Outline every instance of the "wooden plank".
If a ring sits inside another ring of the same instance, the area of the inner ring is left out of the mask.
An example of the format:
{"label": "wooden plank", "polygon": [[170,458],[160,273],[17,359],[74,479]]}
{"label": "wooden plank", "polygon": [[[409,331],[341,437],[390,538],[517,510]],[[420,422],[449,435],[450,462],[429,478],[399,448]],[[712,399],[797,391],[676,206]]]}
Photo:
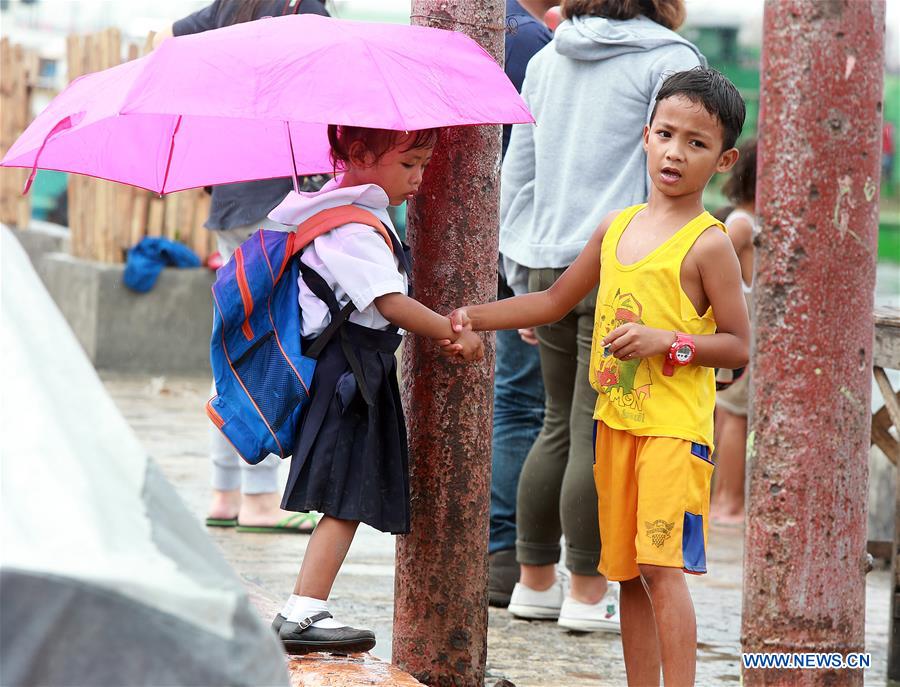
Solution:
{"label": "wooden plank", "polygon": [[177,239],[186,245],[190,245],[192,235],[194,228],[194,210],[197,204],[197,190],[184,191],[182,202],[179,208],[178,219],[178,230]]}
{"label": "wooden plank", "polygon": [[886,369],[900,369],[900,308],[881,306],[874,311],[875,330],[873,352],[873,364]]}
{"label": "wooden plank", "polygon": [[[8,38],[4,37],[0,40],[0,154],[4,154],[11,144],[14,131],[12,119],[12,101],[14,96],[15,68],[13,62],[12,47]],[[0,221],[5,223],[11,222],[14,179],[11,169],[5,168],[0,171]]]}
{"label": "wooden plank", "polygon": [[94,250],[93,259],[109,263],[108,229],[109,219],[109,188],[106,182],[99,180],[91,180],[94,198],[95,210],[91,226],[94,238]]}
{"label": "wooden plank", "polygon": [[[30,93],[29,86],[34,73],[33,64],[35,57],[34,52],[25,50],[20,44],[12,44],[7,37],[0,40],[0,155],[4,154],[28,125],[30,118]],[[31,198],[21,193],[30,170],[3,168],[0,172],[0,221],[25,229],[30,224]]]}
{"label": "wooden plank", "polygon": [[134,211],[136,196],[139,191],[133,187],[117,184],[114,220],[114,232],[115,240],[114,245],[115,253],[113,257],[116,264],[124,261],[126,251],[131,247],[130,235],[131,231],[131,221]]}
{"label": "wooden plank", "polygon": [[161,236],[163,229],[165,206],[163,199],[154,196],[149,202],[149,211],[147,223],[147,236]]}
{"label": "wooden plank", "polygon": [[867,552],[872,555],[873,558],[885,561],[890,561],[893,549],[893,544],[891,541],[877,540],[869,540],[867,543]]}
{"label": "wooden plank", "polygon": [[900,462],[900,443],[890,432],[891,422],[887,412],[886,408],[881,408],[877,413],[873,415],[871,431],[871,443],[876,445],[895,466]]}
{"label": "wooden plank", "polygon": [[163,236],[170,239],[174,239],[177,227],[177,221],[178,205],[180,198],[180,193],[169,194],[165,198],[165,213],[163,231]]}
{"label": "wooden plank", "polygon": [[876,366],[873,371],[875,379],[883,396],[884,404],[893,425],[900,431],[900,404],[888,378],[883,368]]}
{"label": "wooden plank", "polygon": [[135,193],[135,199],[132,212],[130,224],[130,229],[129,246],[135,245],[146,235],[147,223],[147,218],[151,196],[147,191],[137,189]]}
{"label": "wooden plank", "polygon": [[201,191],[196,197],[193,209],[194,212],[192,222],[191,240],[190,247],[198,256],[202,262],[205,262],[208,256],[208,232],[203,225],[208,215],[208,194]]}

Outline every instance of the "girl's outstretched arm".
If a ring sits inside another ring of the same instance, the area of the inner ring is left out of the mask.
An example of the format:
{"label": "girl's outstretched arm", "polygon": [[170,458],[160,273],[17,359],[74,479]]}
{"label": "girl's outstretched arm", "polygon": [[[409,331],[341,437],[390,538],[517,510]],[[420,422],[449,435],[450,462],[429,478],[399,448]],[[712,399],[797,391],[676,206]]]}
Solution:
{"label": "girl's outstretched arm", "polygon": [[481,305],[467,306],[455,310],[450,316],[455,332],[461,332],[468,326],[475,330],[521,329],[553,323],[561,319],[577,305],[598,284],[600,269],[600,251],[603,238],[612,220],[619,212],[610,212],[594,233],[580,254],[553,285],[547,290]]}
{"label": "girl's outstretched arm", "polygon": [[396,326],[419,335],[438,341],[452,342],[455,347],[454,351],[467,360],[479,360],[484,356],[483,344],[480,338],[471,331],[456,332],[452,330],[449,320],[433,311],[415,300],[398,292],[378,296],[374,302],[376,307],[383,317]]}

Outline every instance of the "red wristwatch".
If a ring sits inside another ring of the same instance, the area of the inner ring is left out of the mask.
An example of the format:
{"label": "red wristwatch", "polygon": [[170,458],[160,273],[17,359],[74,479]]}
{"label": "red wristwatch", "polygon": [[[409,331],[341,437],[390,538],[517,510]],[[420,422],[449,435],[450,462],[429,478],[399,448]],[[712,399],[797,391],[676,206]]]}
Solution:
{"label": "red wristwatch", "polygon": [[663,366],[663,374],[667,376],[672,376],[676,367],[684,366],[692,362],[695,354],[695,346],[693,336],[679,332],[675,332],[676,337],[674,341],[667,352]]}

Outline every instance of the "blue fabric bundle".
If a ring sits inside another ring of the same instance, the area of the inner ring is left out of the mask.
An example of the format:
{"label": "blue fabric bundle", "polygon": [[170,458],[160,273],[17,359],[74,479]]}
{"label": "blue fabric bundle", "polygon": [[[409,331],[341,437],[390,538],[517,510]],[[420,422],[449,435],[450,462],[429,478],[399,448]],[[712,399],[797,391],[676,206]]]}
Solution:
{"label": "blue fabric bundle", "polygon": [[127,287],[141,293],[150,291],[155,284],[160,273],[164,267],[171,266],[182,268],[191,267],[199,267],[201,262],[198,256],[191,250],[182,244],[163,237],[146,237],[128,251],[123,280]]}

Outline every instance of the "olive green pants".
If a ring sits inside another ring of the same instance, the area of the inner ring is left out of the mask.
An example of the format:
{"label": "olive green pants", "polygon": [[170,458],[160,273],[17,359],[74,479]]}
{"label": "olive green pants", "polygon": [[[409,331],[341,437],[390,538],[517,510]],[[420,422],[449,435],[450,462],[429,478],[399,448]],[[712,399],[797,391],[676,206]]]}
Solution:
{"label": "olive green pants", "polygon": [[[536,329],[546,396],[543,426],[523,466],[517,494],[517,559],[520,564],[543,565],[558,563],[561,554],[560,537],[566,535],[566,567],[575,574],[597,575],[600,551],[597,499],[593,476],[593,415],[597,394],[589,384],[589,367],[596,295],[596,289],[559,322]],[[564,269],[531,269],[529,273],[529,292],[546,290],[563,273]]]}

